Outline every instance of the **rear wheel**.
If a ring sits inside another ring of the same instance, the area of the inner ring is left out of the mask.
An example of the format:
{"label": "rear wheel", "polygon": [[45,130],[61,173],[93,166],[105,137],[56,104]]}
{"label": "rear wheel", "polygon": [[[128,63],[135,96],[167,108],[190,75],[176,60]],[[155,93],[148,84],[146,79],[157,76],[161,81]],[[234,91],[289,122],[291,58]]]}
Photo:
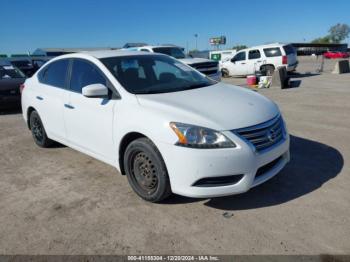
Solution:
{"label": "rear wheel", "polygon": [[264,70],[267,76],[272,76],[275,70],[275,67],[272,65],[266,65],[268,66],[264,66],[262,70],[263,72]]}
{"label": "rear wheel", "polygon": [[143,199],[152,202],[158,202],[163,200],[171,194],[171,188],[165,164],[156,146],[147,138],[140,138],[130,143],[127,148],[124,155],[124,164],[128,181],[134,191]]}
{"label": "rear wheel", "polygon": [[30,119],[29,121],[32,134],[34,140],[37,145],[44,148],[50,147],[53,143],[53,141],[47,137],[47,135],[39,115],[36,111],[33,111],[30,115]]}

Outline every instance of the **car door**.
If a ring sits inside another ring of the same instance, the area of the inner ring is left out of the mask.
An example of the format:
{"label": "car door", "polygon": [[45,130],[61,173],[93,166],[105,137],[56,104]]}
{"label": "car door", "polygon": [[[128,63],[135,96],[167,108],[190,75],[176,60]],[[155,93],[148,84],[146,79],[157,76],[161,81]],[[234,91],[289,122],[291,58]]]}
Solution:
{"label": "car door", "polygon": [[100,98],[96,98],[86,97],[82,95],[82,91],[83,87],[93,84],[99,83],[110,87],[109,81],[98,67],[90,61],[82,59],[73,59],[72,61],[69,85],[69,95],[64,105],[64,116],[67,133],[67,137],[70,143],[102,160],[112,161],[115,156],[115,148],[113,140],[113,116],[115,103],[117,100],[113,98],[113,94],[110,88],[110,97]]}
{"label": "car door", "polygon": [[66,132],[64,124],[63,109],[64,99],[68,92],[67,87],[68,67],[69,63],[69,59],[60,59],[49,64],[38,73],[38,85],[35,89],[35,108],[38,112],[44,125],[46,131],[50,138],[60,141],[65,140],[66,136]]}
{"label": "car door", "polygon": [[247,71],[247,75],[254,74],[255,74],[255,72],[260,70],[260,66],[263,64],[260,51],[257,49],[252,49],[254,50],[249,50],[248,53]]}
{"label": "car door", "polygon": [[228,63],[228,69],[230,73],[230,75],[236,75],[238,76],[247,74],[247,66],[246,55],[246,51],[240,51],[232,58],[230,63]]}

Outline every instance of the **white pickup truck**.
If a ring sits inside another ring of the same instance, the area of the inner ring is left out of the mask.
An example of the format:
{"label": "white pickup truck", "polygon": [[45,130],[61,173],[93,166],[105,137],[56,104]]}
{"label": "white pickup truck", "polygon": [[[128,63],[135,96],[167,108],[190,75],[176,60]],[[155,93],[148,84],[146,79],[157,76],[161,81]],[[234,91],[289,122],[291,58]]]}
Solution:
{"label": "white pickup truck", "polygon": [[183,48],[176,46],[169,45],[155,46],[150,46],[146,46],[136,47],[127,48],[127,50],[142,51],[147,52],[160,53],[168,55],[173,57],[188,65],[197,70],[203,74],[216,81],[221,81],[221,73],[218,62],[212,60],[200,58],[196,58],[190,57],[185,55]]}
{"label": "white pickup truck", "polygon": [[273,71],[277,68],[282,66],[286,67],[287,71],[294,71],[298,64],[296,51],[292,45],[286,44],[275,43],[273,44],[257,46],[242,50],[238,51],[232,59],[222,62],[221,67],[222,74],[224,77],[231,76],[243,76],[255,74],[258,71],[265,71],[267,75],[272,75]]}

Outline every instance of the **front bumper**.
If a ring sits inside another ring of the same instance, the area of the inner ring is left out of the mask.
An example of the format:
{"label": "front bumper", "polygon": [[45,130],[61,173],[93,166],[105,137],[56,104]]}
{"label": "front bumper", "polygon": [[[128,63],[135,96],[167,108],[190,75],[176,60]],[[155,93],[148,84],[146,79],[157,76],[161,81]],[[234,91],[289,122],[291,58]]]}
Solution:
{"label": "front bumper", "polygon": [[[185,196],[202,198],[215,197],[230,195],[246,192],[251,188],[260,184],[268,180],[274,176],[288,163],[290,158],[289,151],[289,136],[287,135],[280,143],[261,153],[255,152],[252,147],[236,135],[228,131],[223,133],[235,142],[237,148],[221,149],[192,149],[164,143],[156,144],[163,157],[167,167],[172,190],[174,193]],[[244,175],[239,182],[231,185],[203,187],[193,186],[200,179],[216,177],[231,176],[233,175]],[[256,176],[258,170],[277,159],[272,167]]]}

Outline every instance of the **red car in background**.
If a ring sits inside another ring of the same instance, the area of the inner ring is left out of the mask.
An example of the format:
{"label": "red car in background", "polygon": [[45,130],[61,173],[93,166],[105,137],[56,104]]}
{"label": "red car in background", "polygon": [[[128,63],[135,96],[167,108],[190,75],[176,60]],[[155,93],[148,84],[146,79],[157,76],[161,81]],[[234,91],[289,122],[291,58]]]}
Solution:
{"label": "red car in background", "polygon": [[339,52],[329,51],[325,53],[322,55],[326,58],[330,59],[345,58],[349,58],[350,55],[348,53],[344,52]]}

